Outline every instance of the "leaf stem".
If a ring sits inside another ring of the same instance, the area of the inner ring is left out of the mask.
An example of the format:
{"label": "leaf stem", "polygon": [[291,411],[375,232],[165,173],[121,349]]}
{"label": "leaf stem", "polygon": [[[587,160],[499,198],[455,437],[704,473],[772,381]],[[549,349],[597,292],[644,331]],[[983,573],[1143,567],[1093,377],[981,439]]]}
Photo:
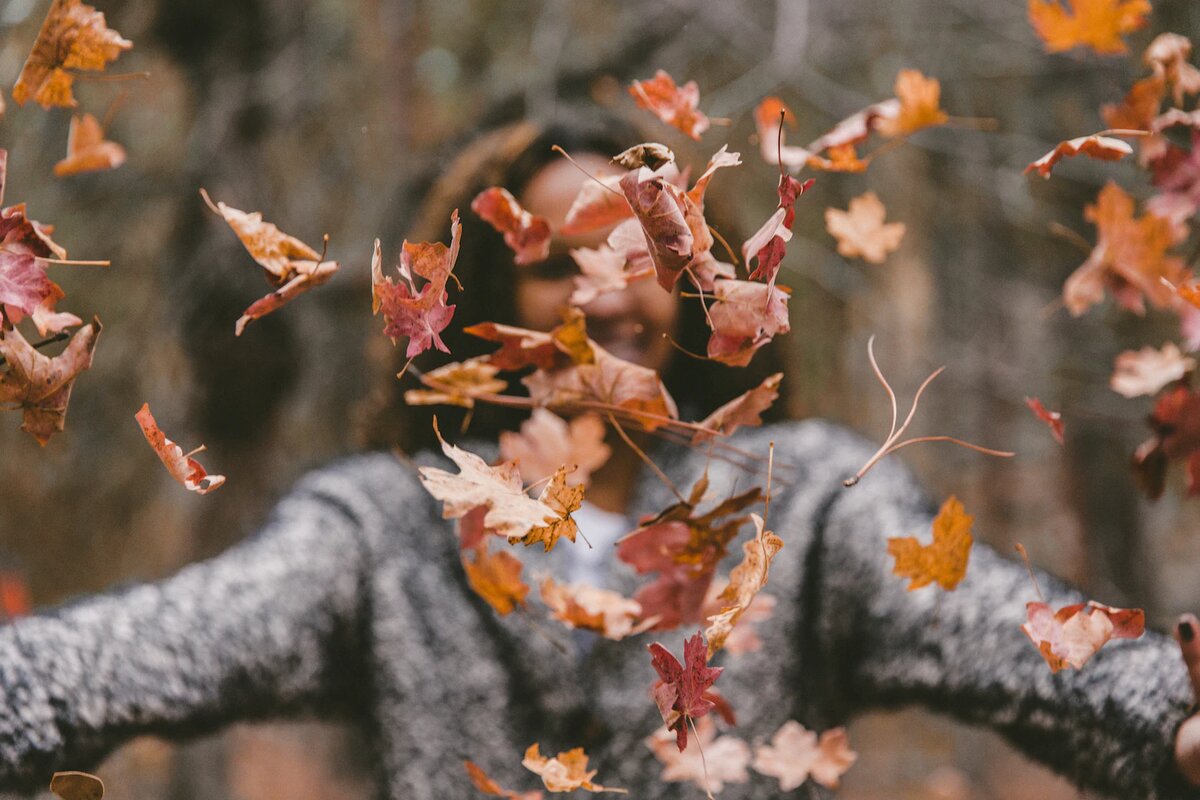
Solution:
{"label": "leaf stem", "polygon": [[645,453],[642,449],[637,446],[624,430],[613,414],[609,411],[608,419],[623,440],[660,479],[672,492],[681,503],[688,502],[674,483]]}

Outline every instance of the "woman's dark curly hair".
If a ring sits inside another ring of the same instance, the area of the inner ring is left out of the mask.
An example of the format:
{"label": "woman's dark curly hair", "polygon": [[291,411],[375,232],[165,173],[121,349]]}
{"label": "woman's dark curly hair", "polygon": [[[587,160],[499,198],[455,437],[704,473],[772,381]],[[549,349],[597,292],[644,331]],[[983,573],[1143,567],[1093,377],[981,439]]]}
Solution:
{"label": "woman's dark curly hair", "polygon": [[[514,303],[515,266],[512,253],[498,233],[469,210],[472,197],[489,186],[502,186],[518,197],[539,169],[561,156],[550,150],[556,144],[570,153],[596,153],[609,157],[647,138],[627,120],[595,108],[562,108],[549,124],[525,119],[478,133],[441,173],[416,189],[424,197],[407,235],[410,241],[448,241],[450,213],[458,208],[462,223],[461,246],[455,272],[465,290],[457,292],[451,283],[449,301],[457,306],[453,321],[441,335],[452,355],[429,350],[416,363],[423,370],[490,352],[496,345],[462,333],[465,327],[485,321],[517,325]],[[435,413],[442,431],[455,431],[467,412],[451,407],[408,406],[403,399],[404,390],[417,387],[417,379],[408,373],[399,381],[393,377],[404,363],[403,348],[390,349],[388,341],[379,336],[375,348],[387,347],[388,366],[375,371],[384,378],[360,409],[359,438],[362,445],[375,448],[398,447],[409,454],[437,445],[431,425]],[[734,368],[676,353],[662,377],[678,404],[683,419],[698,419],[782,368],[777,344],[760,349],[748,368]],[[471,416],[468,427],[472,436],[494,441],[500,431],[516,429],[527,414],[523,411],[478,404]],[[678,330],[680,344],[692,353],[704,353],[709,333],[700,301],[685,301]],[[706,202],[707,218],[732,241],[731,230],[713,220],[721,220],[718,196]],[[777,417],[784,413],[787,398],[781,397],[772,410]],[[515,380],[510,391],[522,390]]]}

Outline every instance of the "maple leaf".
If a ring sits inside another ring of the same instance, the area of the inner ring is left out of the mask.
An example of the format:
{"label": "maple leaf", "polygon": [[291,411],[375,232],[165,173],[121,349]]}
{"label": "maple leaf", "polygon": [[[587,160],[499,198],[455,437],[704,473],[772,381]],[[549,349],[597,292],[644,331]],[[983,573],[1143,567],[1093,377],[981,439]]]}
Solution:
{"label": "maple leaf", "polygon": [[1064,444],[1064,425],[1061,412],[1052,412],[1046,409],[1039,399],[1027,397],[1025,401],[1026,405],[1037,418],[1047,425],[1053,437],[1060,445]]}
{"label": "maple leaf", "polygon": [[534,743],[526,750],[522,763],[527,769],[541,777],[546,788],[551,792],[564,792],[582,789],[591,792],[627,793],[624,789],[605,787],[591,782],[597,771],[587,771],[588,757],[582,747],[563,752],[552,758],[541,756],[538,743]]}
{"label": "maple leaf", "polygon": [[1118,54],[1126,52],[1127,48],[1121,36],[1144,27],[1152,9],[1149,0],[1065,0],[1066,6],[1059,0],[1029,0],[1028,7],[1029,20],[1049,53],[1061,52],[1081,46],[1089,47],[1101,54]]}
{"label": "maple leaf", "polygon": [[659,284],[669,292],[694,254],[695,239],[687,218],[687,208],[684,202],[684,193],[658,173],[643,167],[628,173],[620,179],[619,184],[642,230]]}
{"label": "maple leaf", "polygon": [[1183,355],[1177,345],[1167,341],[1160,350],[1147,346],[1138,351],[1125,351],[1118,355],[1114,364],[1114,372],[1109,383],[1113,390],[1128,398],[1144,395],[1151,396],[1170,383],[1181,380],[1196,368],[1196,359]]}
{"label": "maple leaf", "polygon": [[673,78],[660,68],[652,79],[633,82],[628,91],[639,107],[649,110],[665,123],[674,127],[698,142],[702,133],[710,127],[708,116],[698,110],[699,90],[695,80],[678,87]]}
{"label": "maple leaf", "polygon": [[712,438],[717,433],[728,436],[741,426],[758,426],[762,424],[761,414],[772,406],[779,396],[778,389],[783,377],[783,373],[775,373],[767,378],[758,386],[724,404],[698,423],[704,429],[693,434],[692,445],[699,444]]}
{"label": "maple leaf", "polygon": [[72,91],[75,76],[66,70],[72,69],[101,71],[124,51],[132,48],[133,44],[106,26],[104,14],[78,0],[54,0],[40,30],[31,52],[24,64],[12,91],[13,98],[20,106],[32,99],[46,109],[56,106],[72,107],[77,104]]}
{"label": "maple leaf", "polygon": [[406,390],[404,399],[408,405],[423,405],[446,404],[471,409],[480,395],[485,395],[501,393],[507,388],[507,381],[495,377],[501,369],[484,357],[475,357],[462,362],[453,362],[422,374],[420,379],[429,389]]}
{"label": "maple leaf", "polygon": [[474,591],[502,616],[509,614],[518,606],[524,607],[530,587],[521,581],[522,562],[510,553],[504,551],[489,553],[486,541],[481,541],[474,549],[474,559],[463,557],[462,562],[469,584]]}
{"label": "maple leaf", "polygon": [[492,468],[479,456],[447,443],[442,438],[435,421],[434,429],[443,451],[459,468],[460,472],[456,475],[434,467],[421,467],[418,471],[420,480],[430,494],[443,503],[443,519],[461,518],[480,506],[488,508],[483,521],[485,527],[511,539],[525,536],[531,528],[547,525],[560,517],[555,511],[544,503],[528,496],[523,488],[519,472],[514,464],[506,462]]}
{"label": "maple leaf", "polygon": [[227,479],[221,475],[209,475],[199,462],[191,457],[207,449],[203,445],[185,454],[182,449],[159,429],[147,403],[145,402],[135,417],[147,441],[173,478],[189,490],[202,495],[221,487]]}
{"label": "maple leaf", "polygon": [[1109,127],[1115,129],[1149,130],[1158,113],[1166,91],[1165,76],[1153,75],[1134,83],[1120,104],[1105,104],[1101,110],[1101,115]]}
{"label": "maple leaf", "polygon": [[786,245],[791,239],[795,215],[794,206],[796,201],[813,183],[812,178],[802,182],[785,174],[781,174],[777,190],[779,201],[777,209],[743,245],[742,254],[747,265],[756,259],[757,263],[749,276],[751,280],[762,280],[773,286],[782,260],[786,252]]}
{"label": "maple leaf", "polygon": [[1170,221],[1153,214],[1134,217],[1134,200],[1111,180],[1099,193],[1096,204],[1085,207],[1085,218],[1097,226],[1097,243],[1089,257],[1066,281],[1063,288],[1064,303],[1072,315],[1078,316],[1103,299],[1105,288],[1109,288],[1120,305],[1138,313],[1144,313],[1144,298],[1159,307],[1169,307],[1173,302],[1174,292],[1164,281],[1174,284],[1184,283],[1187,272],[1182,260],[1165,252],[1176,242]]}
{"label": "maple leaf", "polygon": [[480,791],[488,795],[503,797],[509,800],[542,800],[544,794],[540,791],[518,792],[504,789],[484,772],[479,766],[469,760],[462,762],[473,784]]}
{"label": "maple leaf", "polygon": [[99,122],[92,114],[72,115],[68,136],[67,156],[55,164],[54,173],[58,178],[88,172],[116,169],[126,161],[126,151],[120,144],[104,139],[104,131]]}
{"label": "maple leaf", "polygon": [[22,430],[32,435],[44,447],[53,435],[63,430],[72,387],[79,374],[90,367],[97,339],[102,329],[99,319],[94,317],[90,323],[77,331],[63,352],[51,359],[36,349],[14,328],[5,332],[0,342],[0,354],[9,364],[8,372],[0,373],[0,403],[15,403],[23,412]]}
{"label": "maple leaf", "polygon": [[235,335],[240,336],[248,323],[276,310],[300,294],[328,281],[339,267],[337,262],[321,260],[323,256],[299,240],[281,232],[274,224],[264,221],[260,212],[248,213],[219,202],[215,204],[202,187],[200,192],[207,206],[228,223],[253,259],[262,267],[267,281],[277,289],[250,305],[235,324]]}
{"label": "maple leaf", "polygon": [[743,544],[743,561],[731,571],[728,585],[717,600],[727,603],[719,613],[708,617],[709,625],[704,634],[708,644],[708,659],[712,658],[724,645],[739,620],[766,584],[771,561],[784,545],[782,539],[770,531],[764,530],[764,520],[756,514],[750,514],[756,529],[755,537]]}
{"label": "maple leaf", "polygon": [[907,229],[903,223],[884,223],[886,209],[875,193],[869,191],[851,200],[847,211],[831,208],[825,210],[826,229],[837,241],[837,253],[847,257],[860,257],[869,263],[883,264],[888,254],[898,249]]}
{"label": "maple leaf", "polygon": [[1156,76],[1162,76],[1166,85],[1172,89],[1174,102],[1178,107],[1183,104],[1185,96],[1200,93],[1200,70],[1189,63],[1192,54],[1193,46],[1188,38],[1174,33],[1162,33],[1155,38],[1143,53],[1143,62],[1152,69]]}
{"label": "maple leaf", "polygon": [[747,768],[751,759],[750,745],[740,739],[732,736],[716,737],[716,727],[711,717],[705,717],[695,724],[699,747],[680,752],[677,748],[674,734],[661,728],[644,740],[646,745],[664,766],[659,779],[668,782],[691,782],[702,789],[715,793],[720,791],[726,783],[746,783],[749,779]]}
{"label": "maple leaf", "polygon": [[1137,447],[1133,457],[1134,475],[1141,487],[1152,500],[1160,497],[1165,487],[1165,475],[1169,460],[1187,460],[1188,496],[1200,494],[1200,393],[1192,392],[1187,386],[1177,386],[1160,395],[1147,421],[1154,435]]}
{"label": "maple leaf", "polygon": [[790,791],[800,786],[810,778],[820,784],[832,789],[837,788],[841,777],[857,759],[857,754],[849,748],[848,739],[845,729],[841,727],[826,730],[819,737],[792,719],[783,724],[773,736],[769,745],[758,745],[752,767],[760,773],[778,778],[781,791]]}
{"label": "maple leaf", "polygon": [[794,125],[795,116],[779,97],[770,96],[763,99],[755,109],[756,132],[763,160],[769,165],[781,165],[793,169],[805,166],[813,154],[804,148],[786,145],[782,127],[785,120]]}
{"label": "maple leaf", "polygon": [[1114,638],[1139,638],[1144,632],[1144,612],[1139,609],[1118,609],[1090,601],[1066,606],[1056,611],[1044,602],[1027,602],[1027,622],[1020,626],[1037,648],[1054,673],[1067,668],[1080,669],[1105,643]]}
{"label": "maple leaf", "polygon": [[[756,652],[762,648],[763,643],[758,634],[755,626],[772,618],[777,602],[774,596],[759,592],[738,619],[734,621],[732,630],[725,640],[723,651],[730,655],[740,655],[745,653]],[[726,604],[720,598],[729,585],[728,577],[712,581],[703,602],[700,615],[703,619],[721,613]]]}
{"label": "maple leaf", "polygon": [[954,590],[965,575],[973,539],[971,532],[972,516],[966,514],[960,501],[951,495],[944,503],[932,523],[932,543],[924,546],[914,537],[888,537],[888,551],[895,559],[894,574],[911,580],[907,591],[913,591],[935,582],[946,590]]}
{"label": "maple leaf", "polygon": [[[566,475],[573,467],[562,466],[558,468],[539,497],[539,501],[554,511],[557,517],[545,525],[534,526],[519,539],[527,546],[539,542],[543,543],[545,552],[552,550],[560,536],[564,536],[574,544],[578,530],[577,525],[571,515],[580,508],[585,492],[583,485],[568,486]],[[515,537],[510,537],[510,542],[515,541]]]}
{"label": "maple leaf", "polygon": [[698,632],[684,642],[684,664],[680,663],[667,649],[657,642],[648,645],[652,664],[659,677],[652,690],[653,696],[667,729],[676,733],[676,744],[680,753],[687,748],[687,722],[702,717],[718,706],[709,689],[724,670],[707,666],[707,648],[702,634]]}
{"label": "maple leaf", "polygon": [[53,773],[49,790],[64,800],[102,800],[104,793],[104,785],[99,777],[85,772],[75,771],[63,771]]}
{"label": "maple leaf", "polygon": [[515,253],[515,263],[522,265],[535,263],[544,260],[549,254],[551,231],[549,222],[545,217],[534,215],[523,209],[514,196],[503,187],[491,187],[479,193],[471,202],[471,209],[485,221],[502,234],[505,242]]}
{"label": "maple leaf", "polygon": [[[639,261],[636,267],[628,262],[624,252],[620,252],[605,244],[596,249],[586,248],[571,249],[570,254],[582,273],[574,278],[575,288],[568,301],[571,306],[585,306],[602,294],[625,289],[631,282],[654,276],[653,262],[647,258]],[[638,228],[635,232],[640,241],[633,245],[634,249],[648,254],[644,244],[644,237]]]}
{"label": "maple leaf", "polygon": [[775,335],[790,331],[787,307],[788,296],[780,287],[751,281],[717,279],[714,283],[713,293],[716,300],[708,311],[713,330],[707,346],[707,355],[712,359],[731,366],[747,366],[757,350],[771,341]]}
{"label": "maple leaf", "polygon": [[[432,347],[444,352],[449,352],[440,335],[452,318],[456,306],[446,304],[446,285],[451,276],[459,253],[461,229],[457,209],[451,214],[451,243],[448,249],[443,243],[415,243],[403,242],[398,269],[403,280],[395,283],[383,275],[380,245],[376,239],[372,262],[372,312],[377,315],[382,309],[385,321],[384,334],[395,343],[401,337],[409,337],[405,356],[410,359]],[[425,285],[418,292],[413,275],[426,279]]]}
{"label": "maple leaf", "polygon": [[486,356],[487,361],[502,370],[518,370],[531,365],[543,369],[551,369],[570,363],[569,358],[559,349],[550,333],[489,322],[485,322],[463,328],[465,333],[501,344],[501,348]]}
{"label": "maple leaf", "polygon": [[726,262],[719,261],[712,255],[711,251],[697,253],[688,267],[696,285],[703,292],[713,292],[716,280],[721,278],[730,279],[736,278],[736,269],[734,265]]}
{"label": "maple leaf", "polygon": [[558,584],[551,578],[545,578],[540,585],[541,597],[556,618],[572,628],[594,631],[611,640],[619,640],[644,631],[647,626],[634,624],[642,617],[642,607],[638,602],[613,591],[582,584]]}
{"label": "maple leaf", "polygon": [[560,232],[565,235],[576,235],[611,226],[632,216],[633,212],[620,189],[619,184],[621,176],[616,175],[585,181],[574,201],[568,210]]}
{"label": "maple leaf", "polygon": [[1027,166],[1022,174],[1036,171],[1042,178],[1049,179],[1054,166],[1062,159],[1073,157],[1081,154],[1102,160],[1115,161],[1133,153],[1132,147],[1122,140],[1097,134],[1093,134],[1060,142],[1050,151]]}
{"label": "maple leaf", "polygon": [[563,464],[574,465],[575,469],[566,477],[569,485],[586,485],[592,473],[608,461],[612,449],[604,443],[605,427],[602,419],[595,412],[573,416],[569,422],[548,410],[537,407],[521,426],[519,433],[504,431],[499,436],[500,455],[504,460],[517,462],[523,480],[530,483],[552,474]]}
{"label": "maple leaf", "polygon": [[895,116],[881,116],[876,128],[881,135],[889,137],[905,136],[927,127],[938,126],[947,122],[948,116],[940,107],[940,82],[935,78],[927,78],[920,71],[913,69],[904,69],[899,72],[895,81],[894,90],[899,103],[899,108]]}

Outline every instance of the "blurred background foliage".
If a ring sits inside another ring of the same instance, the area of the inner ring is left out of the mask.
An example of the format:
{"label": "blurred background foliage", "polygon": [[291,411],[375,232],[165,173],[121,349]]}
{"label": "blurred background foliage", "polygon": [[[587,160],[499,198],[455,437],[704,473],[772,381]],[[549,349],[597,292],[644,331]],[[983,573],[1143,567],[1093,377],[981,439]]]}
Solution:
{"label": "blurred background foliage", "polygon": [[[76,259],[112,259],[112,268],[51,267],[69,297],[59,307],[106,322],[93,369],[78,381],[65,433],[41,450],[11,413],[0,418],[0,565],[23,572],[38,606],[124,582],[162,577],[188,561],[216,553],[254,530],[276,498],[305,470],[353,448],[349,425],[389,346],[368,312],[370,242],[394,253],[412,221],[422,183],[481,125],[583,98],[636,115],[623,86],[660,68],[700,83],[703,110],[732,124],[710,130],[699,147],[662,125],[660,138],[696,164],[727,140],[748,165],[716,180],[713,192],[749,231],[775,208],[775,171],[757,156],[751,110],[765,94],[779,94],[800,119],[793,141],[805,142],[864,104],[890,96],[896,71],[911,66],[942,80],[944,107],[957,117],[994,119],[995,130],[966,125],[923,132],[858,176],[822,176],[798,207],[797,231],[780,279],[794,288],[788,371],[796,416],[827,415],[877,437],[886,429],[888,406],[866,363],[866,338],[875,333],[880,362],[903,399],[939,363],[949,367],[928,393],[915,432],[956,434],[1020,453],[1010,461],[934,445],[904,452],[936,497],[955,492],[976,517],[976,535],[1004,551],[1021,540],[1035,559],[1109,604],[1143,606],[1160,626],[1181,610],[1200,608],[1200,502],[1185,503],[1178,483],[1156,504],[1138,498],[1127,468],[1151,400],[1125,401],[1106,386],[1117,352],[1178,338],[1174,320],[1154,312],[1142,319],[1106,306],[1073,320],[1058,303],[1059,287],[1085,254],[1047,229],[1052,220],[1094,238],[1081,212],[1108,176],[1144,197],[1146,177],[1129,164],[1066,163],[1049,182],[1022,176],[1023,166],[1062,139],[1102,129],[1099,105],[1118,101],[1142,69],[1136,56],[1157,32],[1200,32],[1200,6],[1188,0],[1156,0],[1151,27],[1133,36],[1128,57],[1043,54],[1019,0],[758,0],[627,2],[579,0],[101,0],[111,25],[136,44],[109,72],[148,71],[145,81],[80,83],[81,108],[100,115],[127,90],[109,131],[131,154],[119,171],[56,180],[50,168],[64,153],[69,113],[11,106],[0,124],[0,145],[10,150],[6,203],[24,202]],[[182,748],[142,739],[120,751],[100,770],[117,798],[349,798],[367,795],[372,778],[353,730],[325,720],[244,727]],[[915,711],[866,716],[850,732],[860,756],[841,798],[1073,798],[1078,792],[1001,746],[998,739]],[[238,242],[198,199],[201,185],[216,198],[264,216],[308,243],[330,234],[330,255],[344,265],[334,280],[232,339],[233,320],[266,286]],[[871,188],[909,229],[901,250],[878,268],[837,256],[821,212]],[[230,476],[226,488],[205,498],[189,496],[161,470],[131,417],[144,400],[185,449],[204,441],[209,469]],[[10,86],[29,50],[49,0],[0,1],[0,82]],[[1037,395],[1067,418],[1067,446],[1060,448],[1023,405],[1025,395]]]}

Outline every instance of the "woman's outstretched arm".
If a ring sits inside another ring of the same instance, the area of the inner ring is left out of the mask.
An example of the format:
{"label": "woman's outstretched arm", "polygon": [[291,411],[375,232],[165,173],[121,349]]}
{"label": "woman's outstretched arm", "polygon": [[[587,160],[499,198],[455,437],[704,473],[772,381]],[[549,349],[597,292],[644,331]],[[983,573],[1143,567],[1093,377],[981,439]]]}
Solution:
{"label": "woman's outstretched arm", "polygon": [[[915,536],[928,543],[934,510],[907,472],[894,463],[881,465],[854,487],[831,492],[807,562],[822,658],[825,687],[845,714],[863,708],[917,703],[998,730],[1019,749],[1083,786],[1118,797],[1151,800],[1200,797],[1200,790],[1185,784],[1172,762],[1174,738],[1194,699],[1177,643],[1151,631],[1138,640],[1109,642],[1081,669],[1053,673],[1020,628],[1026,617],[1026,602],[1038,599],[1025,568],[977,542],[964,580],[953,592],[931,587],[908,593],[907,581],[893,574],[885,540],[891,536]],[[1086,600],[1077,590],[1039,573],[1040,588],[1053,608]]]}
{"label": "woman's outstretched arm", "polygon": [[229,721],[311,707],[327,709],[354,703],[363,684],[356,656],[364,652],[359,637],[362,574],[376,525],[370,503],[343,489],[332,470],[310,476],[275,508],[265,528],[253,538],[214,559],[187,567],[167,580],[87,598],[0,629],[0,789],[27,790],[43,787],[54,770],[85,768],[126,739],[144,733],[179,736],[203,732]]}

